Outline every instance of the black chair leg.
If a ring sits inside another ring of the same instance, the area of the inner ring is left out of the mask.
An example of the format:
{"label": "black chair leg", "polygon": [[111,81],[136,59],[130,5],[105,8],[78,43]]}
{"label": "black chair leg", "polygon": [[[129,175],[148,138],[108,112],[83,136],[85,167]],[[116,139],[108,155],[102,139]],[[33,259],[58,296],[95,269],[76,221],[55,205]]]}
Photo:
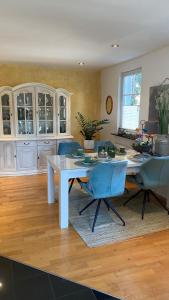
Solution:
{"label": "black chair leg", "polygon": [[108,210],[110,210],[110,207],[108,203],[104,198],[103,200]]}
{"label": "black chair leg", "polygon": [[[75,180],[75,178],[73,178],[69,180],[71,182],[69,188],[69,194],[71,190],[74,182]],[[80,186],[81,188],[81,183],[80,185],[81,181],[80,178],[76,178],[76,179]]]}
{"label": "black chair leg", "polygon": [[143,190],[142,189],[140,190],[133,195],[123,203],[124,206],[131,200],[133,199],[140,194]]}
{"label": "black chair leg", "polygon": [[70,179],[69,192],[69,194],[71,190],[75,179],[73,178],[71,179]]}
{"label": "black chair leg", "polygon": [[142,221],[144,218],[144,214],[145,210],[146,202],[148,198],[147,195],[148,191],[144,191],[144,195],[142,209]]}
{"label": "black chair leg", "polygon": [[84,211],[98,199],[94,199],[86,205],[79,213],[79,215],[81,215],[83,211]]}
{"label": "black chair leg", "polygon": [[81,182],[80,178],[76,178],[76,179],[82,189],[81,183],[82,181]]}
{"label": "black chair leg", "polygon": [[128,195],[129,191],[125,186],[125,191]]}
{"label": "black chair leg", "polygon": [[150,202],[150,190],[147,190],[147,202]]}
{"label": "black chair leg", "polygon": [[101,201],[101,199],[98,200],[98,205],[97,206],[95,215],[92,228],[92,232],[94,232],[94,229],[97,218],[99,212]]}
{"label": "black chair leg", "polygon": [[[125,225],[125,221],[123,219],[116,210],[113,206],[112,204],[108,203],[108,204],[111,209],[121,221],[123,225],[124,227]],[[106,199],[105,201],[107,202]]]}
{"label": "black chair leg", "polygon": [[158,196],[151,190],[149,192],[152,194],[157,201],[168,213],[169,215],[169,210],[167,208],[162,202]]}

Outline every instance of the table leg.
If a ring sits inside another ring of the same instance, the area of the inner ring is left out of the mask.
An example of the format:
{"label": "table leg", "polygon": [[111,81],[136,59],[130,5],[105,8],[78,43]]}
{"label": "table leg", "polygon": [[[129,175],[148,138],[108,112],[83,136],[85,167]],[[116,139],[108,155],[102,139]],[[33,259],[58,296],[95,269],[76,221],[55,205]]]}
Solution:
{"label": "table leg", "polygon": [[55,193],[54,178],[54,171],[52,167],[48,161],[48,202],[49,204],[54,203],[55,199]]}
{"label": "table leg", "polygon": [[65,173],[61,171],[60,176],[59,194],[59,224],[61,229],[68,228],[68,227],[69,219],[68,221],[69,213],[69,205],[68,201],[69,197],[68,190],[68,179]]}

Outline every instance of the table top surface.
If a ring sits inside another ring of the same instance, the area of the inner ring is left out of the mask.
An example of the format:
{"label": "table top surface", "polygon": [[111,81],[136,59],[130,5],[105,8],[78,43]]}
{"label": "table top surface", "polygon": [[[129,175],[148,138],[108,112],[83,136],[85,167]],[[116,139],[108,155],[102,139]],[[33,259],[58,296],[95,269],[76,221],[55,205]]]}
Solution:
{"label": "table top surface", "polygon": [[0,299],[3,300],[88,300],[120,300],[116,298],[98,291],[65,279],[54,275],[31,267],[23,264],[4,257],[0,257]]}
{"label": "table top surface", "polygon": [[[83,160],[80,158],[71,158],[65,155],[54,155],[52,156],[48,156],[47,159],[50,164],[53,167],[51,168],[62,170],[79,170],[90,169],[92,166],[93,165],[89,166],[88,164],[84,165],[77,165],[75,162]],[[127,168],[139,167],[142,164],[139,162],[133,161],[132,158],[136,153],[135,151],[131,150],[129,150],[126,155],[115,155],[117,156],[110,161],[112,162],[123,161],[127,161],[128,163]],[[87,154],[87,156],[96,157],[97,155],[97,153],[89,153],[91,154]],[[104,160],[101,161],[104,162]]]}

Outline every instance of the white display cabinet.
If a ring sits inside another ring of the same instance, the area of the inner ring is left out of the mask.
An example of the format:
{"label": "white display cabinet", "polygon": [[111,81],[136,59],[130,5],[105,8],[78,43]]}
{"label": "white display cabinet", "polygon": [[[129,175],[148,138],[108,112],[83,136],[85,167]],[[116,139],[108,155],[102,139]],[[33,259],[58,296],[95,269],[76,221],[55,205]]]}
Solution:
{"label": "white display cabinet", "polygon": [[66,135],[70,135],[70,99],[71,93],[63,89],[55,89],[43,84],[30,83],[22,85],[13,88],[14,103],[15,113],[15,118],[16,136],[40,136],[44,137],[47,136]]}
{"label": "white display cabinet", "polygon": [[47,167],[46,156],[56,154],[57,145],[60,140],[71,139],[72,137],[70,131],[70,101],[71,93],[61,88],[56,89],[47,85],[39,83],[26,83],[12,87],[5,86],[0,88],[0,176],[9,175],[33,174],[45,171]]}

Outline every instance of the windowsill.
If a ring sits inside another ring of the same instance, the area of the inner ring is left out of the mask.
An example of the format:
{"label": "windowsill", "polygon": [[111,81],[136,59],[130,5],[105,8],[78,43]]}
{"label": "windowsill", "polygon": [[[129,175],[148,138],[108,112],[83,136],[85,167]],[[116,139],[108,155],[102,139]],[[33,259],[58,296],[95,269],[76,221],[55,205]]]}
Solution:
{"label": "windowsill", "polygon": [[130,140],[135,140],[136,138],[136,137],[134,134],[133,137],[131,133],[131,136],[121,135],[114,133],[112,133],[112,135],[122,138]]}

